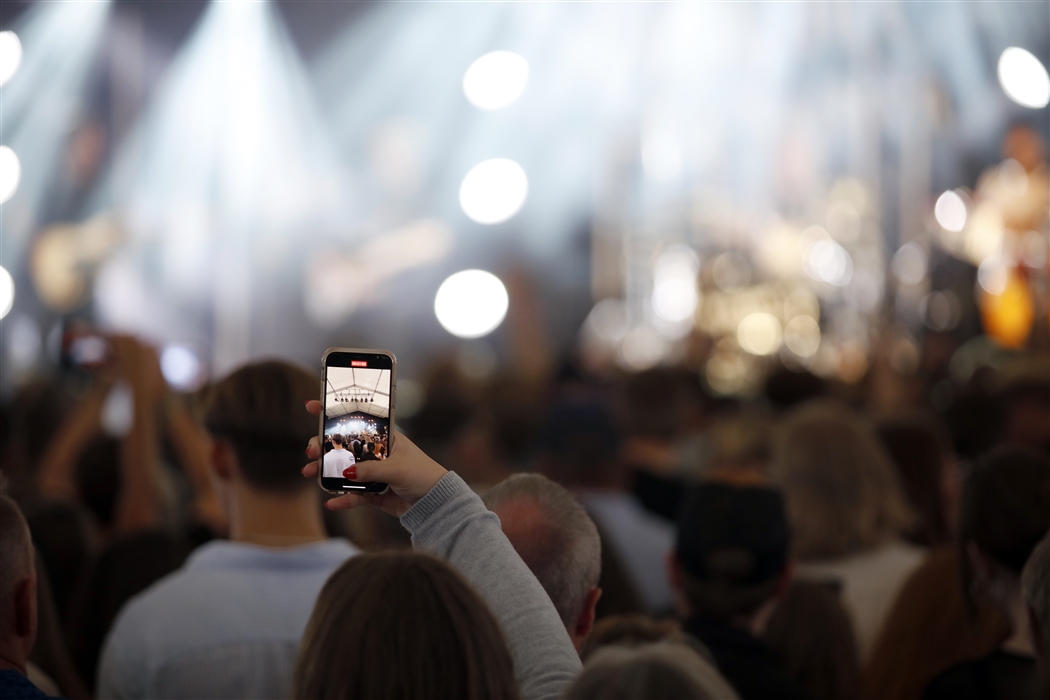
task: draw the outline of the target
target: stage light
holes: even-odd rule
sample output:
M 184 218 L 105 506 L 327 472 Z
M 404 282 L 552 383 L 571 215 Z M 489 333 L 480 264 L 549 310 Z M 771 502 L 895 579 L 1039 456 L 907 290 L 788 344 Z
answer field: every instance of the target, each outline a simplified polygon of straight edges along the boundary
M 841 245 L 828 238 L 817 241 L 810 245 L 804 266 L 808 275 L 815 280 L 826 282 L 836 286 L 846 286 L 852 277 L 853 269 L 852 259 L 847 251 Z
M 957 192 L 949 190 L 941 194 L 937 200 L 935 206 L 934 214 L 939 225 L 946 230 L 954 232 L 962 231 L 966 224 L 968 214 L 966 204 Z
M 698 298 L 695 279 L 679 279 L 666 280 L 656 284 L 652 297 L 652 303 L 654 311 L 661 319 L 673 323 L 679 323 L 689 320 L 695 312 L 698 302 Z
M 920 284 L 926 275 L 928 262 L 926 254 L 918 244 L 912 242 L 904 245 L 897 251 L 892 260 L 891 266 L 895 275 L 904 284 L 912 286 Z
M 1023 106 L 1034 109 L 1044 108 L 1050 101 L 1050 78 L 1045 67 L 1036 57 L 1026 50 L 1018 47 L 1009 47 L 1001 54 L 998 64 L 998 77 L 1003 90 L 1011 100 Z
M 21 171 L 19 159 L 12 149 L 5 145 L 0 147 L 0 204 L 7 202 L 14 194 L 17 190 L 21 177 Z
M 498 224 L 511 218 L 520 210 L 526 199 L 528 191 L 527 177 L 521 166 L 512 160 L 501 158 L 485 160 L 471 169 L 463 179 L 459 193 L 459 198 L 462 209 L 469 218 L 478 223 L 489 225 Z
M 15 287 L 13 279 L 9 272 L 4 268 L 0 266 L 0 319 L 4 318 L 10 311 L 13 306 L 15 295 Z
M 771 314 L 763 312 L 757 312 L 745 316 L 740 322 L 737 329 L 737 341 L 744 350 L 752 354 L 761 356 L 773 354 L 779 349 L 782 339 L 782 332 L 780 323 L 776 317 Z
M 517 100 L 525 89 L 529 74 L 529 66 L 527 60 L 520 55 L 509 51 L 495 51 L 486 54 L 475 60 L 469 67 L 463 77 L 463 90 L 469 102 L 477 108 L 488 111 L 501 109 L 508 106 Z
M 2 31 L 0 34 L 0 86 L 6 83 L 17 71 L 21 63 L 22 57 L 22 45 L 17 35 L 12 31 Z
M 807 358 L 815 355 L 820 346 L 821 336 L 819 325 L 813 317 L 806 315 L 793 317 L 784 328 L 783 342 L 791 352 L 800 357 Z
M 161 354 L 160 360 L 162 372 L 167 382 L 175 389 L 185 391 L 191 391 L 199 387 L 202 377 L 202 367 L 200 361 L 194 352 L 189 347 L 173 344 L 165 347 Z
M 446 279 L 439 288 L 435 297 L 434 308 L 438 321 L 449 333 L 462 338 L 477 338 L 489 334 L 501 324 L 507 312 L 509 299 L 505 286 L 494 274 L 481 270 L 473 269 L 459 272 Z
M 1001 259 L 996 256 L 990 256 L 981 263 L 978 269 L 978 282 L 985 292 L 992 295 L 1001 295 L 1007 286 L 1009 272 Z

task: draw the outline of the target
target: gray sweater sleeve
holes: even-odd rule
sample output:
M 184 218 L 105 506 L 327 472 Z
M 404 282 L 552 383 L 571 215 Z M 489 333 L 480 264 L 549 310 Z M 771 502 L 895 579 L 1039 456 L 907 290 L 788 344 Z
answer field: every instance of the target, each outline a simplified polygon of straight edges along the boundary
M 498 519 L 454 472 L 449 472 L 419 501 L 401 517 L 401 522 L 412 535 L 414 548 L 446 559 L 466 577 L 486 601 L 503 629 L 510 650 L 523 700 L 559 699 L 581 669 L 581 663 L 556 610 L 544 590 L 505 537 Z

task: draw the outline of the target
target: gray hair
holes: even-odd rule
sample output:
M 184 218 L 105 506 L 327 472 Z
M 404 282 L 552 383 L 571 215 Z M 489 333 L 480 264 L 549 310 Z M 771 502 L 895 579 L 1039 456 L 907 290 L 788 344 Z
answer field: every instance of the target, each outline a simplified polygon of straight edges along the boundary
M 506 534 L 522 559 L 537 578 L 553 603 L 567 629 L 572 629 L 581 612 L 589 592 L 598 585 L 601 567 L 601 543 L 597 528 L 583 507 L 568 490 L 539 474 L 518 474 L 508 478 L 487 492 L 484 501 L 489 509 L 499 514 Z
M 1043 651 L 1050 656 L 1050 531 L 1029 556 L 1022 573 L 1022 587 L 1026 604 L 1032 611 L 1041 628 Z
M 583 671 L 566 691 L 565 697 L 580 700 L 646 700 L 652 698 L 679 698 L 683 700 L 718 700 L 739 698 L 733 688 L 714 666 L 689 647 L 671 642 L 661 642 L 634 648 L 612 646 L 599 649 L 586 663 Z
M 11 629 L 11 620 L 5 619 L 10 609 L 9 601 L 17 582 L 34 571 L 32 541 L 27 523 L 18 505 L 8 495 L 0 493 L 0 625 L 5 629 Z

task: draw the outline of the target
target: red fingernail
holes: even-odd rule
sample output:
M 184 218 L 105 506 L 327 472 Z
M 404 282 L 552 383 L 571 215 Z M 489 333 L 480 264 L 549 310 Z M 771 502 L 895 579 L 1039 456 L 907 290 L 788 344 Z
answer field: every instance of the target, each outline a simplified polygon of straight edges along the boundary
M 357 471 L 356 466 L 350 466 L 343 471 L 344 477 L 351 480 L 356 480 L 357 476 Z

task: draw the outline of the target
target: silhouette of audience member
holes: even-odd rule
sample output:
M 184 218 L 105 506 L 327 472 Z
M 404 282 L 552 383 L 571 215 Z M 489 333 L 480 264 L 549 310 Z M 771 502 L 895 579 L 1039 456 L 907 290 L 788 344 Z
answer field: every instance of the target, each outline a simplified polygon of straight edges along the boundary
M 296 670 L 293 698 L 454 698 L 466 700 L 519 699 L 511 657 L 500 627 L 483 600 L 457 572 L 441 560 L 419 553 L 381 553 L 360 555 L 347 562 L 333 574 L 322 589 L 306 629 Z
M 0 699 L 22 699 L 44 698 L 49 697 L 28 679 L 28 660 L 37 635 L 37 596 L 35 564 L 29 528 L 18 506 L 6 494 L 0 494 Z
M 786 673 L 775 653 L 759 639 L 779 597 L 786 590 L 791 578 L 789 555 L 790 538 L 782 497 L 775 490 L 759 487 L 741 487 L 711 482 L 694 487 L 686 497 L 680 516 L 676 551 L 667 561 L 685 631 L 701 640 L 713 654 L 721 672 L 745 700 L 769 698 L 805 698 L 810 697 Z
M 282 698 L 289 696 L 297 648 L 318 591 L 333 570 L 358 551 L 349 541 L 326 538 L 315 484 L 302 479 L 303 445 L 316 435 L 316 420 L 303 411 L 304 402 L 315 397 L 317 382 L 312 374 L 285 363 L 272 361 L 247 365 L 217 383 L 206 397 L 203 423 L 212 437 L 211 463 L 230 510 L 230 541 L 214 541 L 195 550 L 184 567 L 130 601 L 121 612 L 105 644 L 99 670 L 98 693 L 100 697 Z
M 788 509 L 798 578 L 826 582 L 840 586 L 842 600 L 851 617 L 861 661 L 865 662 L 892 604 L 905 580 L 921 563 L 925 550 L 902 540 L 915 520 L 891 460 L 868 422 L 843 404 L 823 400 L 802 406 L 789 413 L 774 440 L 771 476 L 783 490 Z
M 649 700 L 655 698 L 673 698 L 677 700 L 734 700 L 739 697 L 726 680 L 713 665 L 687 646 L 668 642 L 661 642 L 633 648 L 620 646 L 611 646 L 600 649 L 588 660 L 583 671 L 570 687 L 565 697 L 577 700 Z
M 1011 634 L 996 650 L 980 659 L 960 663 L 944 672 L 930 683 L 923 696 L 926 700 L 957 699 L 996 700 L 1010 698 L 1029 698 L 1037 695 L 1039 682 L 1035 647 L 1029 629 L 1029 618 L 1021 591 L 1021 573 L 1031 553 L 1050 528 L 1050 458 L 1030 448 L 1009 445 L 993 451 L 981 459 L 964 483 L 959 525 L 959 547 L 966 590 L 974 597 L 987 599 L 1000 608 L 1011 622 Z
M 601 595 L 598 585 L 601 571 L 601 543 L 597 528 L 584 509 L 569 491 L 539 474 L 520 474 L 510 477 L 488 491 L 483 499 L 488 508 L 499 516 L 502 529 L 519 555 L 539 581 L 555 606 L 577 651 L 581 649 L 593 627 L 595 619 L 595 607 Z
M 646 611 L 652 614 L 663 614 L 671 609 L 671 596 L 664 560 L 673 547 L 674 527 L 665 520 L 645 509 L 627 487 L 627 476 L 620 452 L 620 433 L 609 411 L 597 400 L 575 399 L 557 402 L 547 416 L 541 436 L 540 471 L 553 480 L 572 490 L 594 520 L 602 537 L 603 549 L 615 554 L 629 575 L 633 590 L 637 592 Z

